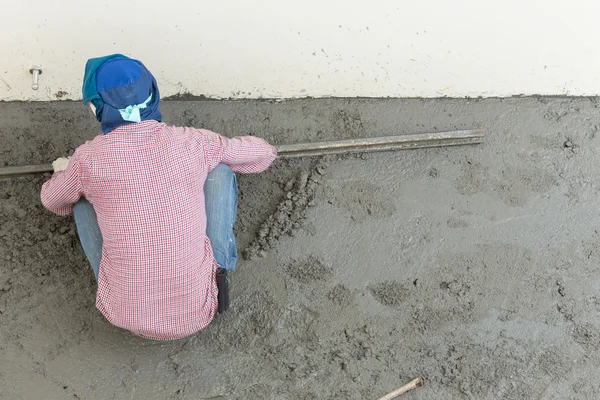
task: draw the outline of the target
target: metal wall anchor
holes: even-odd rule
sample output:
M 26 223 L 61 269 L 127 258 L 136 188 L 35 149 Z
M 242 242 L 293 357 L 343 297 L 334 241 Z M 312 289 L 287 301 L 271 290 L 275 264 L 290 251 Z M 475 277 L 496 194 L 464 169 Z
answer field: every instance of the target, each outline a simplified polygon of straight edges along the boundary
M 39 77 L 42 73 L 42 69 L 41 66 L 39 66 L 35 65 L 31 67 L 30 72 L 31 73 L 33 77 L 33 81 L 32 88 L 34 90 L 38 90 L 39 86 Z

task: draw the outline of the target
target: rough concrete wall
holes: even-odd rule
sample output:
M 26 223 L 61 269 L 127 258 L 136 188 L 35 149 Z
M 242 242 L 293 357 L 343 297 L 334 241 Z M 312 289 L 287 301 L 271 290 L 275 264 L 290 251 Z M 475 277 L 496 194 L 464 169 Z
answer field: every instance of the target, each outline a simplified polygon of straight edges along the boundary
M 480 127 L 488 133 L 484 145 L 408 151 L 326 160 L 314 200 L 296 237 L 285 237 L 263 258 L 241 262 L 233 275 L 232 310 L 189 339 L 160 344 L 134 337 L 108 324 L 94 308 L 95 282 L 79 245 L 72 219 L 52 216 L 39 205 L 38 192 L 47 175 L 0 182 L 0 396 L 9 399 L 96 399 L 101 398 L 240 399 L 372 399 L 419 375 L 426 385 L 408 396 L 413 399 L 515 399 L 599 399 L 600 329 L 600 261 L 598 219 L 600 183 L 600 123 L 598 99 L 527 99 L 497 100 L 306 100 L 286 102 L 167 102 L 162 109 L 169 123 L 206 127 L 232 135 L 251 132 L 277 143 Z M 0 104 L 1 164 L 44 163 L 69 151 L 98 131 L 89 111 L 79 103 Z M 240 249 L 255 237 L 259 224 L 274 211 L 289 180 L 311 170 L 314 160 L 279 162 L 265 174 L 240 177 L 239 219 L 236 226 Z
M 2 6 L 0 80 L 0 100 L 48 100 L 80 98 L 82 71 L 87 58 L 117 52 L 122 52 L 143 60 L 156 75 L 165 96 L 186 93 L 216 98 L 377 97 L 446 97 L 508 96 L 524 94 L 577 95 L 600 95 L 600 57 L 595 41 L 600 3 L 589 0 L 560 1 L 510 0 L 500 2 L 427 0 L 414 2 L 346 0 L 287 2 L 273 0 L 255 1 L 137 0 L 100 2 L 26 0 L 5 2 Z M 41 64 L 44 70 L 39 92 L 31 91 L 31 64 Z

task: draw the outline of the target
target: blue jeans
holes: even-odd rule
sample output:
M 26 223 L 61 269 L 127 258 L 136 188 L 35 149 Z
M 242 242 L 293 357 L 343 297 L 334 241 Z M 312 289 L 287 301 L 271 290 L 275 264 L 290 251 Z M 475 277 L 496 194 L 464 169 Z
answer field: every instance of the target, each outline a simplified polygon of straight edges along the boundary
M 236 218 L 238 193 L 238 189 L 235 175 L 230 168 L 223 164 L 219 164 L 215 169 L 208 174 L 204 187 L 207 223 L 207 235 L 210 240 L 216 262 L 219 266 L 228 270 L 234 270 L 237 262 L 237 249 L 233 229 Z M 97 280 L 102 253 L 102 237 L 94 208 L 85 198 L 81 198 L 73 207 L 73 212 L 79 238 L 84 251 L 90 263 Z

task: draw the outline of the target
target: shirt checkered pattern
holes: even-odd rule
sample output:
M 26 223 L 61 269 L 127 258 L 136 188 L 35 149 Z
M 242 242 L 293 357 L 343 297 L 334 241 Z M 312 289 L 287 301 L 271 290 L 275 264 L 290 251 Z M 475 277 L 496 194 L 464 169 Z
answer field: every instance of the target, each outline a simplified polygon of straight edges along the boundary
M 99 270 L 96 306 L 111 323 L 144 337 L 161 340 L 182 338 L 198 331 L 210 323 L 217 309 L 216 264 L 206 232 L 205 202 L 203 189 L 207 173 L 222 162 L 238 173 L 252 173 L 264 171 L 276 157 L 276 149 L 262 139 L 248 136 L 230 139 L 207 130 L 173 127 L 154 121 L 145 121 L 137 124 L 125 125 L 85 143 L 75 151 L 65 171 L 55 173 L 42 187 L 41 200 L 45 207 L 59 215 L 71 214 L 73 205 L 83 196 L 94 205 L 103 239 L 102 259 Z

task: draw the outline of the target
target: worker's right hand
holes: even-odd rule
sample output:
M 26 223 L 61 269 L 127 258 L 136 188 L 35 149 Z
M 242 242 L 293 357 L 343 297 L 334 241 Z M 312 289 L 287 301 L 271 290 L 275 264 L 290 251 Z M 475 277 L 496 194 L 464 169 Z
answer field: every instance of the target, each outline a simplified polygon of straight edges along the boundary
M 59 157 L 59 158 L 55 160 L 52 164 L 52 165 L 54 172 L 57 172 L 62 171 L 66 169 L 69 163 L 69 161 L 71 157 Z

